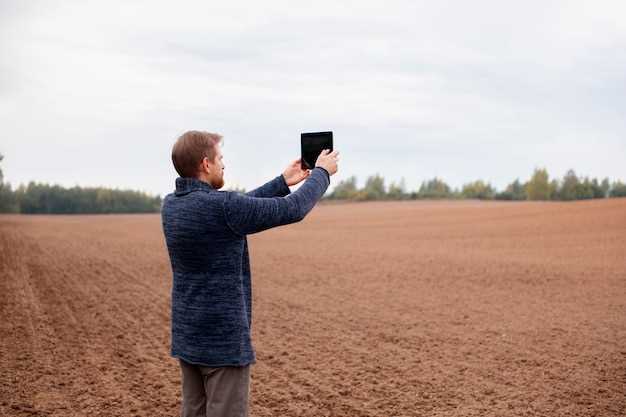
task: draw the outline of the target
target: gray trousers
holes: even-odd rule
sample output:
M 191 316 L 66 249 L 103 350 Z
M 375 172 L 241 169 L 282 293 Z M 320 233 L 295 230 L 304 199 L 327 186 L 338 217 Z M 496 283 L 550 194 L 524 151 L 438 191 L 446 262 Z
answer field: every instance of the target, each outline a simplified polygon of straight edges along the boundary
M 182 376 L 182 404 L 181 417 L 248 417 L 248 403 L 250 379 L 250 365 L 244 366 L 208 367 L 191 364 L 179 359 Z

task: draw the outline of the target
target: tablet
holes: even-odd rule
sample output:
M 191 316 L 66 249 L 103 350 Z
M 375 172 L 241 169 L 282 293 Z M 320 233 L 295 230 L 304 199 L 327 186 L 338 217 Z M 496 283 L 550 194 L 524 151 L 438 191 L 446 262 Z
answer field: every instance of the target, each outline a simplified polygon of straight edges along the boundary
M 301 169 L 314 169 L 316 161 L 323 149 L 329 149 L 329 151 L 333 151 L 333 131 L 323 132 L 301 133 Z

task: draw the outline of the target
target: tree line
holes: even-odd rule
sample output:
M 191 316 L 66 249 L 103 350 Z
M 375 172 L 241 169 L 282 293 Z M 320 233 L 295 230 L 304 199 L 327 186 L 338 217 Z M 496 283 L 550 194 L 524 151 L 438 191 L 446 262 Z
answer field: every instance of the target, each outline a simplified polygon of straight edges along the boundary
M 160 211 L 161 203 L 161 197 L 147 194 L 139 191 L 114 189 L 99 187 L 78 187 L 67 188 L 57 185 L 51 185 L 43 183 L 31 182 L 26 185 L 21 185 L 13 191 L 11 184 L 4 182 L 3 173 L 0 168 L 0 213 L 48 214 L 89 214 L 112 213 L 144 213 Z M 1 162 L 4 155 L 0 155 Z
M 522 182 L 518 179 L 509 184 L 504 190 L 498 191 L 490 184 L 481 180 L 469 182 L 458 188 L 452 188 L 445 181 L 436 177 L 422 182 L 418 190 L 407 191 L 404 179 L 398 182 L 392 182 L 387 186 L 383 177 L 377 173 L 367 178 L 363 187 L 358 188 L 356 176 L 352 176 L 338 183 L 330 194 L 324 199 L 333 200 L 351 200 L 358 201 L 381 200 L 452 199 L 509 200 L 556 200 L 563 201 L 615 197 L 626 197 L 626 184 L 620 181 L 610 181 L 607 177 L 600 181 L 596 178 L 580 177 L 573 170 L 569 170 L 561 179 L 550 178 L 545 168 L 537 168 L 529 180 Z M 10 184 L 4 182 L 3 173 L 0 168 L 0 213 L 51 214 L 144 213 L 159 212 L 162 201 L 160 196 L 153 196 L 139 191 L 114 189 L 99 187 L 81 187 L 77 186 L 70 188 L 34 182 L 22 185 L 13 190 Z M 246 190 L 237 188 L 230 191 L 244 192 Z M 3 157 L 0 153 L 0 162 Z
M 398 182 L 391 182 L 387 187 L 383 176 L 376 174 L 368 177 L 363 187 L 358 188 L 356 175 L 339 182 L 332 192 L 325 198 L 331 200 L 353 200 L 357 201 L 380 200 L 449 199 L 514 200 L 549 200 L 564 201 L 616 197 L 626 197 L 626 184 L 620 181 L 610 181 L 607 177 L 600 181 L 596 178 L 580 177 L 571 169 L 560 179 L 550 178 L 546 168 L 537 168 L 529 180 L 522 182 L 518 179 L 509 184 L 504 190 L 498 191 L 489 183 L 479 180 L 469 182 L 458 188 L 452 188 L 445 181 L 436 177 L 422 182 L 419 188 L 413 191 L 407 191 L 404 179 Z

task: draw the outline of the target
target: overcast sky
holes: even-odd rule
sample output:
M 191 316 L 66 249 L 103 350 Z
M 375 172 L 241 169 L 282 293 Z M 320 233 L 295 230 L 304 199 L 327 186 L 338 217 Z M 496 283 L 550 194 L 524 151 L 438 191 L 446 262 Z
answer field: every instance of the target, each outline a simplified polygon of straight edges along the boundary
M 223 134 L 226 185 L 250 189 L 278 175 L 291 160 L 299 157 L 300 132 L 334 130 L 335 146 L 341 153 L 340 170 L 332 183 L 356 174 L 361 186 L 367 176 L 380 172 L 389 182 L 404 177 L 409 189 L 417 188 L 422 181 L 438 175 L 454 187 L 481 178 L 501 189 L 516 178 L 527 179 L 535 167 L 546 167 L 551 175 L 561 177 L 569 167 L 584 175 L 626 180 L 626 1 L 490 1 L 282 2 L 27 1 L 0 1 L 0 151 L 5 179 L 15 186 L 32 180 L 59 184 L 129 188 L 165 195 L 173 190 L 176 174 L 171 163 L 171 145 L 180 134 L 193 128 Z

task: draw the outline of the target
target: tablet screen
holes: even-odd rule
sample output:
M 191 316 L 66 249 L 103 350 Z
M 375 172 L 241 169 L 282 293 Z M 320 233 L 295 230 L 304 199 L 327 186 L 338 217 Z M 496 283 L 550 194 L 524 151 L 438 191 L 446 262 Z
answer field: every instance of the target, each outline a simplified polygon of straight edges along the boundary
M 311 133 L 301 133 L 301 156 L 302 160 L 301 165 L 302 169 L 314 169 L 317 158 L 323 149 L 329 149 L 331 152 L 333 148 L 333 132 L 313 132 Z

